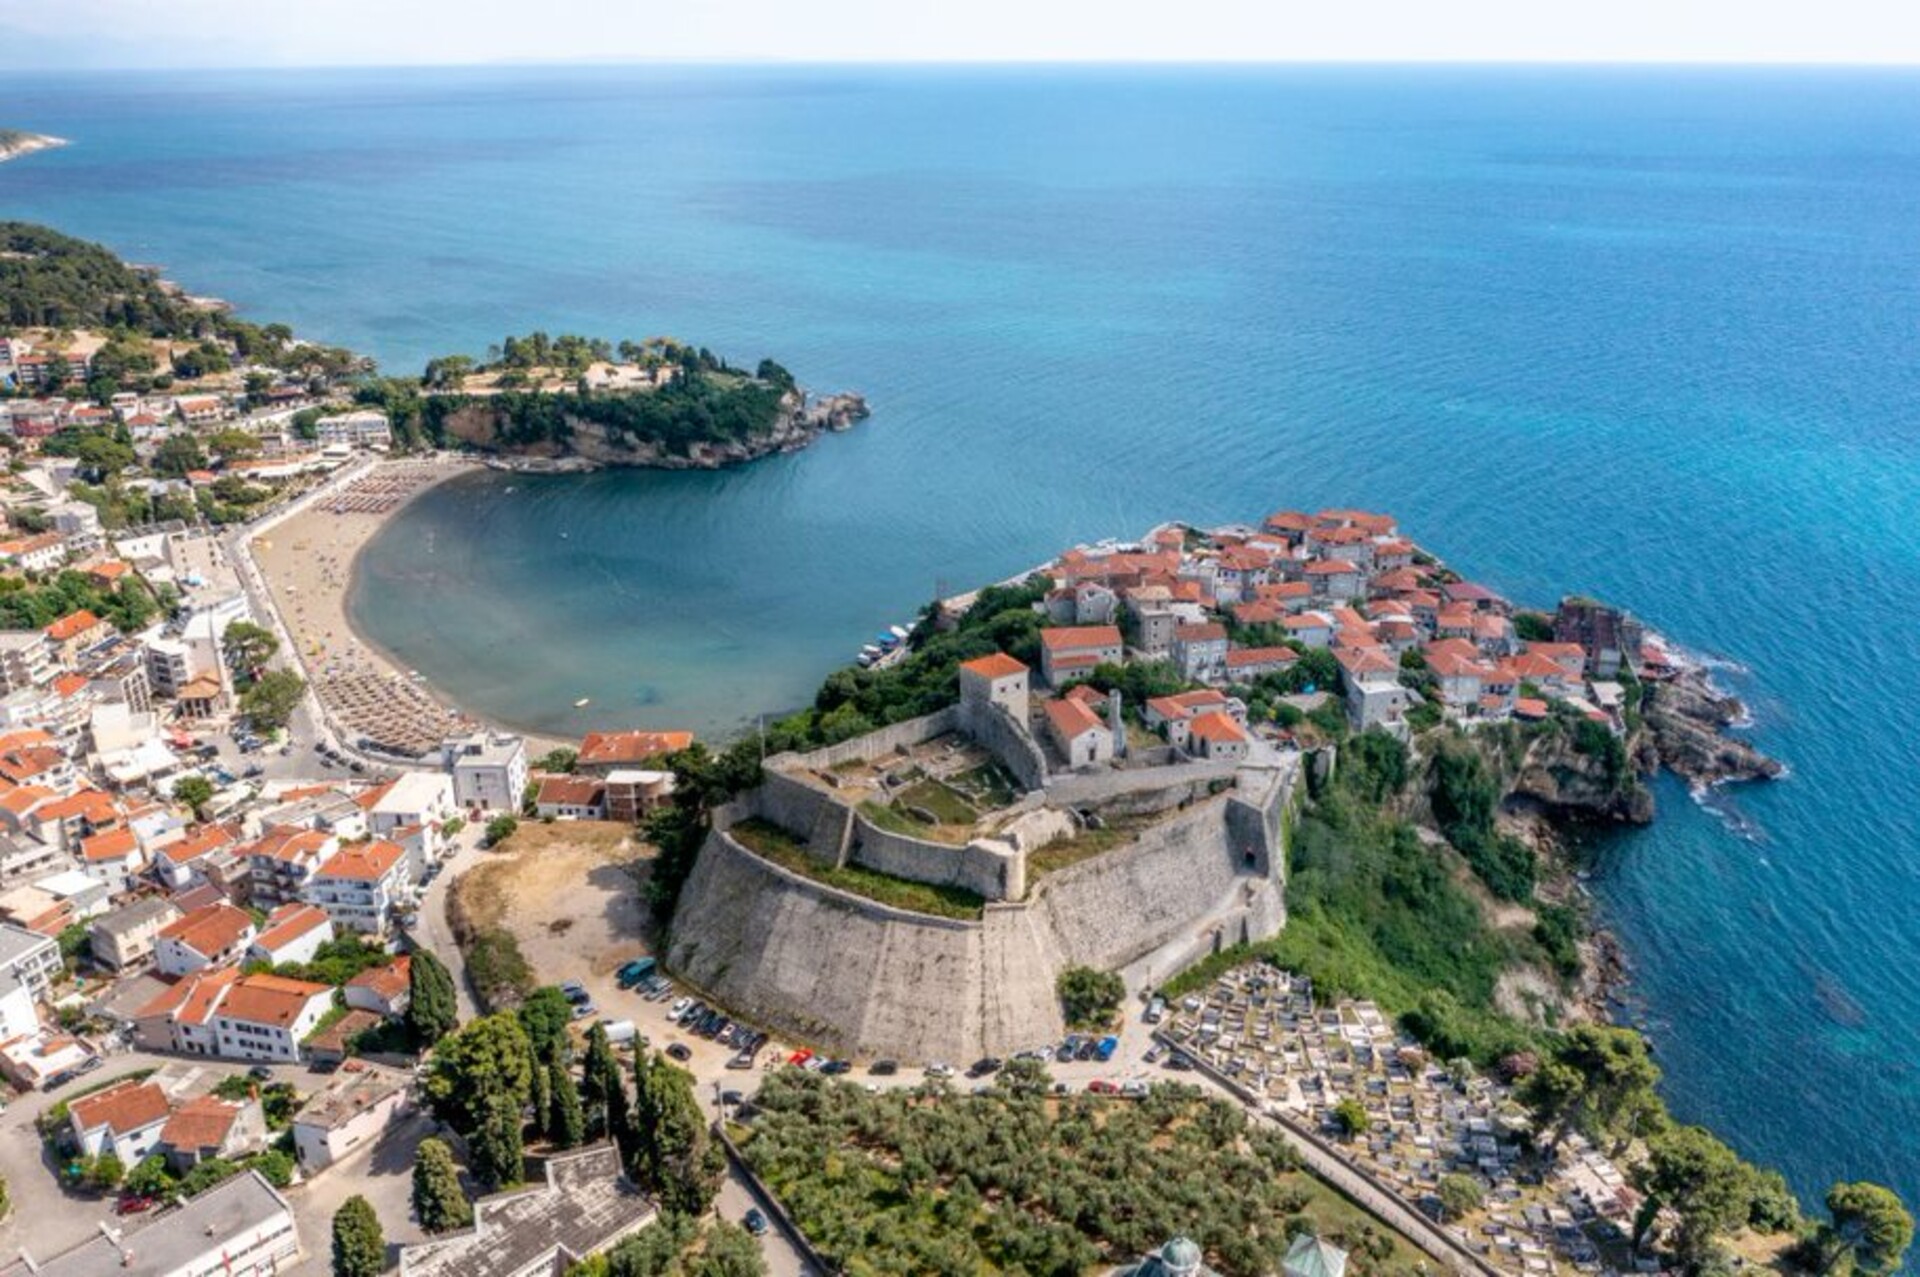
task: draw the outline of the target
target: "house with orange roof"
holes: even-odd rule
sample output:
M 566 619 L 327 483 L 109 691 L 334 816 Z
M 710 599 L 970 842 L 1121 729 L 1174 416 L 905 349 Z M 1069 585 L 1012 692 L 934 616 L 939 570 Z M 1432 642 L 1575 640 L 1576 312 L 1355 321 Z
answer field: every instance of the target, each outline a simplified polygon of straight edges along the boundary
M 1426 663 L 1435 680 L 1437 694 L 1445 704 L 1457 710 L 1467 711 L 1478 705 L 1487 680 L 1496 676 L 1495 668 L 1482 657 L 1478 650 L 1470 641 L 1463 639 L 1446 639 L 1429 644 L 1425 651 Z
M 110 894 L 118 895 L 128 890 L 133 877 L 145 868 L 148 856 L 132 829 L 122 827 L 104 831 L 85 838 L 80 842 L 78 850 L 79 866 L 83 873 L 106 885 Z
M 1314 559 L 1306 564 L 1303 570 L 1304 578 L 1311 587 L 1313 598 L 1324 601 L 1351 599 L 1363 596 L 1365 588 L 1365 573 L 1363 568 L 1347 560 L 1335 557 Z
M 689 748 L 695 740 L 691 732 L 630 730 L 619 732 L 590 732 L 583 737 L 576 759 L 576 770 L 600 774 L 615 769 L 636 768 L 651 759 Z
M 211 1017 L 217 1040 L 217 1053 L 228 1058 L 299 1062 L 302 1042 L 333 1005 L 334 989 L 328 985 L 265 974 L 244 975 L 228 986 Z
M 393 1019 L 405 1013 L 410 999 L 411 957 L 403 955 L 389 963 L 360 972 L 344 986 L 344 997 L 348 1006 Z
M 1160 731 L 1174 748 L 1183 750 L 1188 747 L 1190 726 L 1193 719 L 1205 713 L 1223 712 L 1244 719 L 1245 707 L 1243 703 L 1216 689 L 1208 688 L 1148 699 L 1141 718 L 1149 730 Z
M 248 946 L 245 957 L 248 962 L 261 961 L 276 965 L 310 961 L 322 945 L 335 938 L 336 932 L 331 918 L 322 908 L 303 902 L 293 902 L 279 906 L 269 915 L 265 926 Z
M 1217 622 L 1179 625 L 1174 632 L 1173 655 L 1175 665 L 1188 680 L 1204 682 L 1219 682 L 1225 677 L 1225 664 L 1229 643 L 1225 626 Z
M 233 1159 L 252 1153 L 265 1145 L 269 1131 L 259 1099 L 229 1101 L 210 1094 L 191 1098 L 173 1109 L 160 1131 L 156 1147 L 176 1174 L 183 1174 L 202 1162 L 214 1158 Z
M 179 838 L 155 848 L 152 869 L 161 885 L 172 891 L 183 891 L 199 883 L 210 883 L 225 891 L 244 875 L 244 869 L 235 853 L 239 840 L 239 827 L 229 824 L 204 824 L 189 829 Z
M 1322 612 L 1307 611 L 1281 618 L 1279 624 L 1289 638 L 1311 648 L 1325 648 L 1331 645 L 1335 627 L 1331 617 Z
M 224 901 L 193 910 L 160 930 L 155 940 L 154 951 L 158 968 L 163 974 L 180 977 L 211 967 L 221 967 L 240 961 L 257 933 L 252 915 Z
M 411 896 L 412 862 L 402 847 L 390 841 L 378 840 L 341 849 L 325 861 L 310 878 L 303 894 L 306 901 L 326 911 L 338 932 L 356 932 L 383 940 L 390 935 L 393 915 Z
M 1058 687 L 1071 678 L 1085 676 L 1101 663 L 1120 664 L 1124 659 L 1122 635 L 1114 625 L 1045 627 L 1040 631 L 1043 679 L 1052 687 Z
M 171 1114 L 171 1104 L 159 1084 L 145 1080 L 130 1080 L 68 1102 L 68 1125 L 76 1146 L 86 1158 L 114 1155 L 129 1169 L 155 1150 L 163 1127 Z
M 1577 686 L 1584 681 L 1587 657 L 1586 650 L 1579 642 L 1557 642 L 1535 641 L 1526 643 L 1523 649 L 1525 654 L 1545 658 L 1560 666 L 1568 680 Z
M 108 793 L 88 787 L 78 790 L 40 806 L 33 815 L 42 826 L 41 839 L 69 850 L 77 850 L 83 840 L 95 834 L 124 826 L 125 820 L 119 807 Z
M 63 1075 L 70 1076 L 95 1056 L 85 1042 L 73 1036 L 43 1028 L 10 1037 L 0 1042 L 0 1076 L 23 1090 L 38 1090 Z
M 300 900 L 313 873 L 339 846 L 338 837 L 324 831 L 275 825 L 236 851 L 247 867 L 247 884 L 250 903 L 259 908 L 270 909 L 280 904 Z
M 1246 757 L 1251 747 L 1252 739 L 1244 727 L 1229 714 L 1218 710 L 1197 714 L 1188 723 L 1188 750 L 1198 756 L 1213 761 L 1237 761 Z
M 67 557 L 67 539 L 57 532 L 50 531 L 43 533 L 0 541 L 0 560 L 28 572 L 47 572 L 59 567 Z
M 1369 593 L 1376 597 L 1398 594 L 1422 588 L 1425 580 L 1421 574 L 1410 567 L 1401 567 L 1379 573 L 1373 577 L 1369 585 Z
M 1384 646 L 1342 646 L 1335 649 L 1335 656 L 1341 668 L 1343 693 L 1349 721 L 1357 731 L 1378 726 L 1397 734 L 1405 730 L 1405 713 L 1414 701 L 1413 693 L 1399 682 L 1399 658 Z
M 1113 759 L 1115 746 L 1114 736 L 1103 721 L 1078 700 L 1054 699 L 1044 702 L 1044 712 L 1051 739 L 1070 768 L 1088 767 Z
M 961 663 L 958 675 L 963 717 L 985 712 L 987 706 L 997 706 L 1008 714 L 1016 724 L 1023 727 L 1028 723 L 1030 699 L 1030 671 L 1025 664 L 1002 652 L 996 652 Z
M 212 1021 L 214 1010 L 229 987 L 241 977 L 237 967 L 206 968 L 179 979 L 132 1013 L 135 1045 L 145 1049 L 197 1055 L 216 1055 L 219 1042 Z
M 75 668 L 81 653 L 107 640 L 115 632 L 112 625 L 89 610 L 81 609 L 57 619 L 45 627 L 44 631 L 52 647 L 55 661 L 64 668 Z
M 543 820 L 605 820 L 607 816 L 607 782 L 596 776 L 558 776 L 541 776 L 533 797 L 533 811 Z
M 1299 655 L 1292 648 L 1281 646 L 1240 647 L 1230 645 L 1224 660 L 1225 680 L 1230 683 L 1247 683 L 1267 674 L 1283 673 L 1299 661 Z

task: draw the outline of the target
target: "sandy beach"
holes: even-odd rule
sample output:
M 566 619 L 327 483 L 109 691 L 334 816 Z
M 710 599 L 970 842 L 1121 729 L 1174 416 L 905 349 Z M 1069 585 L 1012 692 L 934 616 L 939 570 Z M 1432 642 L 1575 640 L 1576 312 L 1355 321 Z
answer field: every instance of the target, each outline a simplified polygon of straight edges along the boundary
M 356 635 L 347 617 L 346 600 L 356 556 L 391 515 L 427 489 L 474 468 L 475 462 L 450 459 L 404 459 L 380 463 L 340 487 L 332 487 L 302 510 L 254 535 L 250 548 L 306 674 L 348 745 L 364 738 L 387 753 L 416 756 L 436 746 L 445 736 L 473 728 L 476 720 L 443 703 L 422 680 L 412 677 Z

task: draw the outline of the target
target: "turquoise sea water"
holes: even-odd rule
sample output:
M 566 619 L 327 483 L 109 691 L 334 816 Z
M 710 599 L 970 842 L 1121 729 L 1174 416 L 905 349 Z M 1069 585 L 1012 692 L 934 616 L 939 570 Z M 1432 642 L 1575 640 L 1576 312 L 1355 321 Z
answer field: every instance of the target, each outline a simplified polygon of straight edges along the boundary
M 670 331 L 746 361 L 774 353 L 814 387 L 865 390 L 877 413 L 857 431 L 736 473 L 462 480 L 427 495 L 370 548 L 354 610 L 361 625 L 445 688 L 498 718 L 557 731 L 617 722 L 723 731 L 804 700 L 823 673 L 934 592 L 1005 575 L 1077 539 L 1135 532 L 1166 516 L 1219 521 L 1333 503 L 1392 509 L 1415 536 L 1514 598 L 1543 603 L 1578 587 L 1630 605 L 1684 644 L 1737 661 L 1760 743 L 1792 765 L 1791 780 L 1698 804 L 1665 783 L 1656 827 L 1600 843 L 1594 889 L 1638 963 L 1636 993 L 1681 1116 L 1711 1123 L 1812 1193 L 1840 1174 L 1881 1178 L 1920 1199 L 1919 756 L 1911 707 L 1920 670 L 1920 76 L 1857 72 L 1487 70 L 1084 71 L 602 70 L 6 77 L 0 123 L 72 136 L 78 146 L 0 167 L 0 210 L 97 238 L 247 309 L 404 367 L 535 327 L 637 337 Z

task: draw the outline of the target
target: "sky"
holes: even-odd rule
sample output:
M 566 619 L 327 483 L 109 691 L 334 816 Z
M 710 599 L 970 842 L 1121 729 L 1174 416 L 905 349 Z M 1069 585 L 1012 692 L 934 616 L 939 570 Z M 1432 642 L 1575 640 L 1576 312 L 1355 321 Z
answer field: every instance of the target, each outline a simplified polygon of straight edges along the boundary
M 0 0 L 0 71 L 89 67 L 244 67 L 614 61 L 977 62 L 1014 61 L 1423 61 L 1920 63 L 1920 4 L 1912 0 L 1175 0 L 547 0 L 168 0 Z

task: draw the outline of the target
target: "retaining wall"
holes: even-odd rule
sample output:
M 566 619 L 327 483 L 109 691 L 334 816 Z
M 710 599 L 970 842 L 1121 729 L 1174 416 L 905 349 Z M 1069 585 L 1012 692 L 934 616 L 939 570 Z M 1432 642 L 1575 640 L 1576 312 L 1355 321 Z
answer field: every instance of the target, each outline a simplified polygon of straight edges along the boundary
M 843 863 L 852 832 L 852 810 L 847 802 L 798 778 L 769 768 L 762 771 L 762 783 L 739 802 L 745 813 L 758 816 L 805 840 L 808 854 L 825 864 L 838 865 Z
M 784 753 L 767 759 L 764 768 L 774 771 L 810 770 L 825 771 L 848 761 L 868 761 L 901 748 L 919 744 L 957 729 L 960 716 L 959 706 L 945 707 L 931 714 L 883 727 L 856 738 L 803 753 Z
M 1023 854 L 1009 848 L 1003 851 L 977 843 L 957 846 L 918 839 L 877 827 L 862 813 L 853 814 L 853 837 L 848 858 L 853 863 L 893 876 L 931 884 L 966 888 L 988 900 L 1003 900 L 1016 896 L 1024 882 L 1024 871 L 1014 862 L 1024 860 Z

